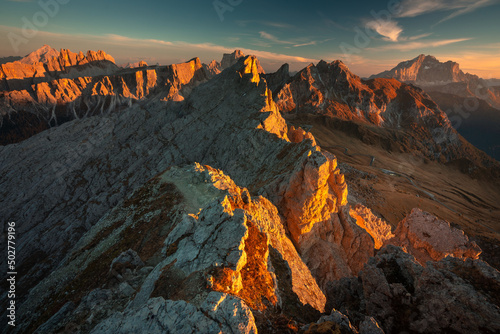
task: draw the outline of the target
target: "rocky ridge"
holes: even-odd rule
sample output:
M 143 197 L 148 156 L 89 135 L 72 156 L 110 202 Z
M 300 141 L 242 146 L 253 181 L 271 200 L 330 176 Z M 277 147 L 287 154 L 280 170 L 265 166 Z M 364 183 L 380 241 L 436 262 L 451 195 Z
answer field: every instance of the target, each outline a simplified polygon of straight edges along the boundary
M 276 103 L 286 118 L 288 116 L 315 115 L 356 124 L 361 140 L 369 142 L 383 142 L 394 150 L 421 155 L 428 159 L 444 162 L 467 159 L 480 169 L 494 170 L 493 173 L 498 173 L 500 168 L 497 162 L 483 152 L 476 149 L 456 132 L 447 116 L 428 95 L 419 88 L 393 79 L 378 78 L 365 80 L 352 73 L 347 66 L 340 61 L 329 63 L 321 61 L 316 65 L 310 65 L 290 78 L 286 65 L 276 72 L 265 76 L 272 85 L 273 95 Z
M 107 113 L 129 106 L 136 101 L 151 97 L 169 100 L 182 100 L 185 93 L 207 78 L 197 57 L 186 63 L 159 67 L 160 66 L 148 67 L 143 61 L 138 68 L 119 70 L 112 58 L 101 51 L 97 52 L 89 51 L 86 56 L 72 53 L 67 50 L 62 50 L 60 56 L 52 58 L 49 62 L 26 65 L 16 63 L 4 65 L 8 67 L 5 71 L 4 85 L 10 87 L 13 81 L 22 81 L 24 86 L 17 89 L 0 92 L 0 109 L 2 130 L 3 134 L 1 144 L 6 144 L 23 140 L 41 131 L 74 119 Z M 23 66 L 27 67 L 25 72 L 18 72 Z

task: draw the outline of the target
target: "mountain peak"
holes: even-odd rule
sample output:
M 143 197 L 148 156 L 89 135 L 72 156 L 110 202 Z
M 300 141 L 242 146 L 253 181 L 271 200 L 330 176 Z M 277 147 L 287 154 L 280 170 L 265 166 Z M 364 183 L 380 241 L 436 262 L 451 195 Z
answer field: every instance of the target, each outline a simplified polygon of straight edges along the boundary
M 375 78 L 379 77 L 386 78 L 394 78 L 400 81 L 407 82 L 416 82 L 430 84 L 453 82 L 460 82 L 465 80 L 465 74 L 460 69 L 458 63 L 452 61 L 440 62 L 435 56 L 420 54 L 419 56 L 411 60 L 401 62 L 397 66 L 392 69 L 372 76 L 371 78 Z
M 240 58 L 245 57 L 245 55 L 242 51 L 237 49 L 232 53 L 227 53 L 223 54 L 223 57 L 221 61 L 221 70 L 223 70 L 230 67 L 235 64 L 238 60 Z
M 55 49 L 45 44 L 40 48 L 35 51 L 32 52 L 22 59 L 20 61 L 21 63 L 28 64 L 32 65 L 36 63 L 45 63 L 47 62 L 54 57 L 58 57 L 60 53 Z

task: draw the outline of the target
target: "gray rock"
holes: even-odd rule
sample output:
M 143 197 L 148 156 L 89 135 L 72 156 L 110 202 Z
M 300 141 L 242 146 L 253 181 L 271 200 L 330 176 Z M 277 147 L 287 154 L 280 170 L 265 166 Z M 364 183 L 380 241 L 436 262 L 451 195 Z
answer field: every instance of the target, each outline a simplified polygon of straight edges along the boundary
M 374 318 L 368 316 L 360 323 L 359 328 L 359 334 L 384 334 L 384 332 L 379 326 L 377 322 Z
M 500 273 L 483 261 L 470 259 L 465 260 L 449 257 L 437 262 L 428 262 L 427 267 L 422 267 L 413 256 L 404 252 L 398 247 L 386 246 L 371 260 L 360 273 L 359 278 L 348 280 L 332 284 L 328 295 L 334 303 L 334 307 L 355 317 L 367 325 L 363 314 L 376 319 L 381 328 L 387 333 L 411 332 L 416 333 L 427 333 L 450 332 L 461 333 L 498 332 L 500 328 L 500 301 L 497 293 L 500 289 Z
M 70 313 L 76 308 L 73 302 L 67 302 L 63 307 L 46 322 L 38 328 L 35 332 L 40 334 L 57 332 L 59 330 L 64 327 L 67 322 L 67 318 Z

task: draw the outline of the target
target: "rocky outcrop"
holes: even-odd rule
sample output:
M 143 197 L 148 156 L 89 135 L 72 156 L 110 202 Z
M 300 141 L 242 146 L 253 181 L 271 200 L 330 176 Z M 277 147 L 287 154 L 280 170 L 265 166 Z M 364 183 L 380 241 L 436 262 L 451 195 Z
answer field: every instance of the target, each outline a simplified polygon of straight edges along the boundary
M 426 267 L 422 267 L 413 256 L 394 246 L 388 246 L 381 249 L 377 255 L 371 259 L 356 279 L 344 279 L 331 285 L 328 295 L 333 307 L 349 316 L 356 326 L 368 316 L 375 318 L 386 333 L 399 333 L 403 332 L 424 333 L 453 332 L 458 333 L 494 333 L 500 330 L 500 312 L 498 294 L 500 287 L 500 273 L 484 262 L 478 260 L 449 257 L 438 262 L 429 262 Z
M 357 225 L 363 228 L 370 234 L 374 241 L 376 249 L 380 249 L 386 242 L 394 237 L 394 234 L 392 233 L 390 225 L 380 218 L 374 215 L 370 209 L 360 204 L 356 204 L 355 206 L 351 206 L 349 212 L 350 216 L 356 220 Z
M 296 128 L 294 126 L 290 126 L 288 130 L 287 136 L 290 141 L 294 143 L 299 143 L 306 139 L 308 139 L 312 141 L 313 146 L 317 145 L 316 141 L 313 135 L 309 132 L 307 132 L 300 127 Z
M 468 258 L 477 259 L 481 253 L 481 250 L 475 242 L 471 242 L 462 230 L 450 226 L 449 223 L 417 208 L 414 208 L 408 216 L 399 223 L 394 233 L 394 237 L 388 240 L 386 239 L 385 244 L 391 244 L 401 247 L 407 252 L 415 256 L 416 260 L 423 265 L 428 261 L 438 261 L 448 256 L 459 258 Z
M 232 66 L 237 62 L 239 58 L 241 58 L 245 56 L 240 50 L 235 50 L 233 53 L 229 54 L 224 54 L 220 64 L 221 64 L 221 70 L 223 70 Z
M 227 53 L 223 54 L 223 57 L 220 63 L 214 60 L 208 64 L 202 64 L 206 72 L 208 77 L 211 78 L 216 75 L 220 73 L 224 70 L 236 64 L 240 58 L 244 58 L 245 56 L 241 50 L 236 50 L 232 53 Z M 259 74 L 264 74 L 265 72 L 261 66 L 259 62 L 257 62 L 257 69 Z
M 317 151 L 311 153 L 301 166 L 295 170 L 286 188 L 282 205 L 291 236 L 301 255 L 322 288 L 332 281 L 345 277 L 356 275 L 363 266 L 374 253 L 374 242 L 368 233 L 362 228 L 348 215 L 347 188 L 344 177 L 337 167 L 336 157 Z
M 281 88 L 283 87 L 284 83 L 288 82 L 290 78 L 289 65 L 287 64 L 283 64 L 276 72 L 267 74 L 264 75 L 269 87 L 273 93 L 274 96 L 276 96 Z
M 247 189 L 238 187 L 230 178 L 218 170 L 196 164 L 184 168 L 172 167 L 154 178 L 102 218 L 66 257 L 61 266 L 33 289 L 25 304 L 25 310 L 31 310 L 30 320 L 22 318 L 20 331 L 40 326 L 48 331 L 56 326 L 79 331 L 97 333 L 126 333 L 171 331 L 191 333 L 193 328 L 202 332 L 211 332 L 217 328 L 223 332 L 256 333 L 259 326 L 267 326 L 267 322 L 262 322 L 262 312 L 268 317 L 278 314 L 306 322 L 323 312 L 326 299 L 311 274 L 286 235 L 284 223 L 275 206 L 263 197 L 251 197 Z M 98 306 L 90 309 L 91 296 L 102 296 Z M 70 311 L 56 310 L 60 303 L 73 305 Z M 59 320 L 58 324 L 52 320 L 56 316 Z
M 221 68 L 220 63 L 215 60 L 214 60 L 208 64 L 203 64 L 203 67 L 209 78 L 211 78 L 220 73 L 221 73 Z

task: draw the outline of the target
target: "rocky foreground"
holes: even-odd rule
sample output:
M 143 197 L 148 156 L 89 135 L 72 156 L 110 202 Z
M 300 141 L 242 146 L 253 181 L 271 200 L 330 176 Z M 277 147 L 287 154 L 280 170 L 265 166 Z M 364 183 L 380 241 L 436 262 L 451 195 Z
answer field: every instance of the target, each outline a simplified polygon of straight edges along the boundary
M 3 200 L 0 217 L 18 222 L 18 307 L 16 333 L 255 333 L 259 332 L 418 333 L 494 333 L 500 331 L 500 273 L 479 258 L 481 249 L 456 227 L 416 208 L 394 229 L 364 205 L 348 202 L 348 188 L 335 156 L 322 150 L 309 131 L 288 125 L 282 115 L 286 106 L 312 101 L 293 93 L 308 85 L 317 89 L 318 113 L 335 110 L 332 103 L 343 93 L 347 110 L 360 110 L 356 117 L 380 126 L 398 127 L 398 107 L 413 94 L 422 102 L 428 98 L 414 89 L 389 80 L 367 85 L 356 78 L 345 81 L 347 70 L 342 63 L 318 64 L 321 74 L 316 76 L 314 65 L 293 79 L 278 71 L 274 76 L 263 74 L 256 57 L 225 57 L 227 64 L 213 63 L 204 67 L 197 58 L 187 63 L 155 70 L 155 86 L 148 98 L 137 98 L 128 106 L 92 117 L 82 117 L 37 134 L 17 144 L 0 146 L 0 195 Z M 467 153 L 446 119 L 432 103 L 412 102 L 413 116 L 446 136 L 439 144 L 450 144 L 449 156 Z M 427 156 L 438 154 L 435 132 L 416 129 L 414 135 L 426 139 Z M 395 97 L 377 101 L 375 85 L 397 85 Z M 333 83 L 349 87 L 343 92 L 337 87 L 337 98 L 326 94 Z M 312 81 L 325 81 L 328 73 L 330 81 L 322 86 Z

